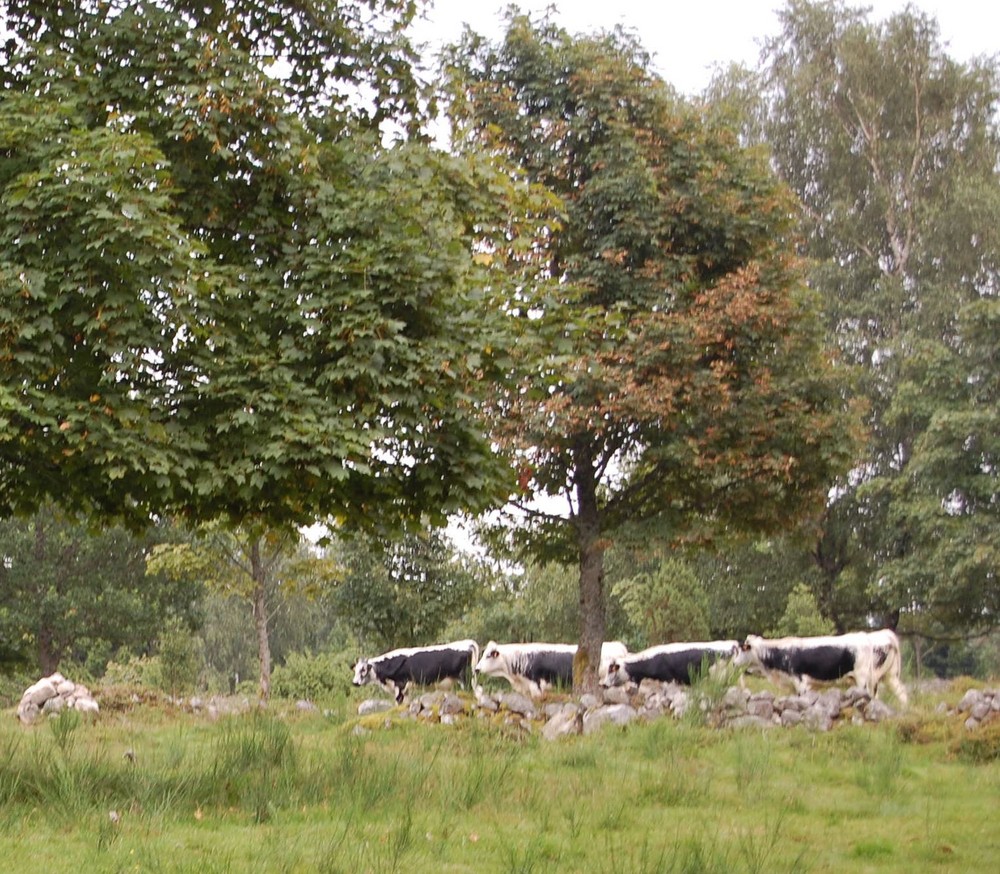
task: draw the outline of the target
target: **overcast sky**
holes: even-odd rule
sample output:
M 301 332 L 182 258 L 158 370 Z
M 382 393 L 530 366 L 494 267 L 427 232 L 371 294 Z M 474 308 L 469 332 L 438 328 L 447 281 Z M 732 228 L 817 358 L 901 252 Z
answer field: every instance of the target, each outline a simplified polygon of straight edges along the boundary
M 733 61 L 755 65 L 762 40 L 778 32 L 776 11 L 785 5 L 777 0 L 555 0 L 521 0 L 515 4 L 523 11 L 539 14 L 553 4 L 558 10 L 557 21 L 571 33 L 589 33 L 621 24 L 635 31 L 644 47 L 653 55 L 654 65 L 661 76 L 687 96 L 698 93 L 708 84 L 714 68 L 727 66 Z M 996 0 L 918 0 L 911 5 L 937 19 L 942 39 L 953 58 L 963 62 L 982 54 L 1000 54 L 1000 2 Z M 501 34 L 502 10 L 510 5 L 509 0 L 435 0 L 426 18 L 415 30 L 416 39 L 427 43 L 430 51 L 457 38 L 466 22 L 477 32 L 495 39 Z M 847 4 L 873 8 L 873 20 L 883 20 L 908 5 L 900 0 L 872 0 Z

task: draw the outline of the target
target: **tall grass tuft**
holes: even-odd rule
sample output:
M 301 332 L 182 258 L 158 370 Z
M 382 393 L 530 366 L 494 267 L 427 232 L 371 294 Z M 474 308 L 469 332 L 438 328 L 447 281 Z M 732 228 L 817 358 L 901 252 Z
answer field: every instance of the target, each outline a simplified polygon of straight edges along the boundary
M 859 760 L 855 768 L 855 783 L 871 796 L 883 798 L 893 795 L 899 790 L 899 782 L 903 769 L 903 753 L 902 744 L 895 732 L 883 731 L 870 731 L 867 744 L 859 750 Z
M 217 741 L 211 771 L 211 788 L 216 800 L 232 806 L 242 807 L 250 811 L 256 823 L 270 821 L 276 808 L 294 800 L 297 774 L 297 762 L 289 728 L 285 723 L 265 713 L 255 713 L 250 717 L 234 717 L 224 723 Z
M 64 709 L 59 714 L 49 717 L 48 724 L 56 744 L 62 754 L 67 754 L 72 745 L 74 737 L 80 725 L 81 720 L 80 713 L 74 709 Z

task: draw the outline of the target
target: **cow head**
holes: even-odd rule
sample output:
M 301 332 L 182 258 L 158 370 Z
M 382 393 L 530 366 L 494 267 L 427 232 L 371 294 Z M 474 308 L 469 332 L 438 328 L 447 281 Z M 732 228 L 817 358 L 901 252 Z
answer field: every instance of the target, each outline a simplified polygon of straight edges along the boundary
M 732 660 L 733 666 L 744 668 L 754 666 L 757 661 L 756 652 L 763 642 L 763 638 L 758 635 L 748 635 L 743 643 L 734 649 Z
M 488 676 L 494 676 L 504 671 L 506 667 L 504 657 L 495 641 L 490 641 L 484 649 L 482 656 L 474 669 L 476 673 L 482 673 Z
M 600 685 L 609 688 L 627 683 L 628 676 L 620 660 L 616 658 L 610 661 L 607 666 L 607 670 L 601 678 Z
M 368 659 L 361 658 L 354 666 L 354 672 L 353 685 L 359 686 L 376 683 L 377 680 L 374 667 Z

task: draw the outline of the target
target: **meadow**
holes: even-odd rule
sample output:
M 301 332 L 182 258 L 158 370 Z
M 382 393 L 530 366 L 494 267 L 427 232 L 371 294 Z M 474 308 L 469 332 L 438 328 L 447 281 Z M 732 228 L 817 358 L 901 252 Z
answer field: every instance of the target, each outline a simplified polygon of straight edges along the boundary
M 57 872 L 374 872 L 608 872 L 614 874 L 649 872 L 991 872 L 1000 864 L 1000 720 L 968 738 L 959 718 L 936 711 L 936 699 L 918 697 L 908 714 L 881 725 L 842 725 L 827 734 L 795 729 L 717 730 L 669 719 L 550 742 L 502 723 L 472 718 L 454 726 L 420 724 L 393 714 L 357 719 L 355 697 L 345 696 L 311 713 L 288 704 L 214 720 L 154 704 L 107 709 L 92 721 L 65 715 L 26 729 L 8 713 L 0 724 L 0 870 Z

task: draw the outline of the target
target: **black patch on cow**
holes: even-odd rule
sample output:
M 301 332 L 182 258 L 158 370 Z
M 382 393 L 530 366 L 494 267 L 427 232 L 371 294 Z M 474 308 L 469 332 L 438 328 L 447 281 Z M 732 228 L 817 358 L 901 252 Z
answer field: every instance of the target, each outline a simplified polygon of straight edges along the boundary
M 573 673 L 574 652 L 568 652 L 540 650 L 525 652 L 523 669 L 515 671 L 534 683 L 546 682 L 552 685 L 568 685 L 572 683 Z
M 855 653 L 847 647 L 831 645 L 809 647 L 765 648 L 760 657 L 761 663 L 765 669 L 782 671 L 794 676 L 807 676 L 820 681 L 830 681 L 840 679 L 853 671 L 855 664 Z
M 423 650 L 408 654 L 401 654 L 372 662 L 379 683 L 390 681 L 395 684 L 397 702 L 401 701 L 406 683 L 411 682 L 420 685 L 431 685 L 447 678 L 462 680 L 466 672 L 471 669 L 472 653 L 469 649 L 442 649 Z
M 881 668 L 886 662 L 888 660 L 890 652 L 889 648 L 876 646 L 874 649 L 874 660 L 875 662 L 874 667 L 877 669 Z
M 699 648 L 692 648 L 678 651 L 658 653 L 650 657 L 641 659 L 630 659 L 621 663 L 629 678 L 637 683 L 644 679 L 651 679 L 666 682 L 673 682 L 690 685 L 693 679 L 700 674 L 703 664 L 710 665 L 726 654 L 715 649 Z

